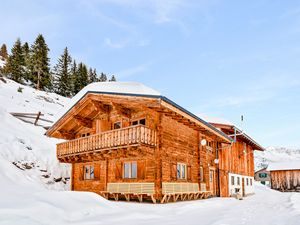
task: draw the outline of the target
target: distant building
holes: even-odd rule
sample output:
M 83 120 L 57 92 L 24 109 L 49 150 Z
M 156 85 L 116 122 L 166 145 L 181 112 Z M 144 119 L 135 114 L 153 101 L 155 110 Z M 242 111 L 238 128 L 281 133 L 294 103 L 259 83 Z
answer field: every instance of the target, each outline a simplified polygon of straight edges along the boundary
M 293 161 L 289 162 L 285 162 L 273 163 L 269 165 L 267 170 L 270 171 L 271 181 L 271 188 L 277 190 L 284 192 L 293 191 L 295 191 L 300 192 L 300 161 Z
M 270 184 L 270 172 L 266 170 L 268 169 L 266 168 L 262 168 L 264 169 L 261 169 L 255 172 L 255 173 L 254 177 L 255 181 L 259 181 L 261 184 L 268 185 Z

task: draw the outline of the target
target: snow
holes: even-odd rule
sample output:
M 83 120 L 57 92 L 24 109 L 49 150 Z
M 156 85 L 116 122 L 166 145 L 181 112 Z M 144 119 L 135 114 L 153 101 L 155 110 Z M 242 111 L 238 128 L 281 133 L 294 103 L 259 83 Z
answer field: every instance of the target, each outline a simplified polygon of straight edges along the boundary
M 298 225 L 300 218 L 300 193 L 283 193 L 271 190 L 259 184 L 255 184 L 255 194 L 240 201 L 232 198 L 215 198 L 204 200 L 190 201 L 166 204 L 162 205 L 158 204 L 134 203 L 107 201 L 95 193 L 83 192 L 69 192 L 70 183 L 65 179 L 70 176 L 70 166 L 58 163 L 55 153 L 55 144 L 61 140 L 48 138 L 44 135 L 45 129 L 22 122 L 8 112 L 34 112 L 41 111 L 50 119 L 54 118 L 56 112 L 64 109 L 63 105 L 68 103 L 69 99 L 53 94 L 37 91 L 29 87 L 23 86 L 8 79 L 6 84 L 0 81 L 0 170 L 0 224 L 13 225 L 59 224 L 63 225 L 67 224 L 90 225 L 102 224 L 106 225 L 115 224 L 131 225 L 136 224 L 169 224 L 236 225 L 244 224 L 249 225 L 255 224 L 260 225 Z M 256 156 L 262 162 L 267 162 L 285 159 L 298 157 L 296 151 L 292 154 L 287 150 L 278 151 L 270 148 L 264 155 Z M 21 93 L 16 90 L 20 87 L 24 88 Z M 53 180 L 61 178 L 61 183 Z
M 233 123 L 225 119 L 217 117 L 205 115 L 206 114 L 199 114 L 199 117 L 208 122 L 208 123 L 221 124 L 225 125 L 236 126 Z
M 274 162 L 270 164 L 269 165 L 267 169 L 269 171 L 286 170 L 300 170 L 300 161 L 287 161 L 285 162 Z
M 300 161 L 300 149 L 289 149 L 281 147 L 269 147 L 264 150 L 266 151 L 256 151 L 254 152 L 255 160 L 255 168 L 256 170 L 267 167 L 270 164 L 278 162 L 279 162 Z
M 96 82 L 88 85 L 84 88 L 72 98 L 70 102 L 68 103 L 64 109 L 59 111 L 56 116 L 54 122 L 55 123 L 66 113 L 88 92 L 114 93 L 125 94 L 144 95 L 155 96 L 159 96 L 162 94 L 161 93 L 155 90 L 140 83 L 134 82 Z
M 0 58 L 0 68 L 4 67 L 5 63 L 5 61 Z
M 0 144 L 0 161 L 9 162 L 10 166 L 15 170 L 9 172 L 14 178 L 13 172 L 18 169 L 26 180 L 30 180 L 38 185 L 48 189 L 69 190 L 69 165 L 65 164 L 60 164 L 56 158 L 55 145 L 62 140 L 48 138 L 44 134 L 46 130 L 41 127 L 26 123 L 12 116 L 9 112 L 26 112 L 37 113 L 38 110 L 44 113 L 46 118 L 52 119 L 56 111 L 63 107 L 63 104 L 69 100 L 58 95 L 35 90 L 29 87 L 21 85 L 6 78 L 6 83 L 0 81 L 0 115 L 1 121 Z M 17 91 L 19 88 L 23 88 L 22 93 Z
M 0 219 L 2 224 L 24 224 L 28 225 L 43 224 L 83 224 L 87 225 L 102 224 L 108 225 L 115 224 L 122 224 L 126 225 L 139 224 L 183 224 L 219 225 L 223 224 L 234 225 L 238 225 L 242 224 L 249 225 L 282 225 L 286 224 L 293 225 L 298 225 L 300 218 L 300 193 L 283 193 L 271 190 L 266 187 L 256 184 L 256 195 L 248 197 L 243 200 L 238 200 L 231 198 L 215 198 L 204 200 L 189 201 L 161 205 L 157 204 L 130 203 L 109 201 L 104 199 L 97 194 L 84 192 L 68 192 L 49 191 L 36 188 L 32 189 L 20 181 L 21 187 L 12 185 L 10 190 L 7 185 L 0 193 Z

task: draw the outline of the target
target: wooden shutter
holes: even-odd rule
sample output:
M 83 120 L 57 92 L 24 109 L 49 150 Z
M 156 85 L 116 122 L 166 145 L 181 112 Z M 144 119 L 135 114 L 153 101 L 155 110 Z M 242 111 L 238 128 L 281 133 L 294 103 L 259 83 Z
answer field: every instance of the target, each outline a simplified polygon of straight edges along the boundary
M 137 178 L 140 179 L 145 179 L 145 171 L 146 165 L 145 167 L 146 162 L 143 160 L 141 160 L 137 162 Z
M 120 179 L 122 179 L 122 162 L 116 162 L 116 166 L 115 177 L 117 180 Z
M 187 166 L 187 180 L 191 180 L 191 166 Z
M 171 178 L 172 180 L 176 180 L 177 178 L 177 164 L 173 164 L 175 163 L 171 164 Z
M 80 165 L 79 163 L 79 180 L 82 180 L 80 181 L 84 180 L 84 171 L 85 173 L 84 168 L 85 168 L 84 165 Z
M 99 163 L 95 163 L 94 166 L 94 178 L 95 180 L 99 180 L 100 178 L 100 164 Z

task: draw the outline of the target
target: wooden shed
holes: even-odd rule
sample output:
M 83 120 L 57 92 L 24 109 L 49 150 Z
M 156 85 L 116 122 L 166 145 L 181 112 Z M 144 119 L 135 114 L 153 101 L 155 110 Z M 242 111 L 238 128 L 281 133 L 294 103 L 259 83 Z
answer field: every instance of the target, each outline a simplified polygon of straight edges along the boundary
M 296 192 L 300 192 L 300 161 L 290 161 L 288 162 L 283 162 L 271 163 L 268 167 L 268 171 L 270 171 L 271 181 L 271 187 L 272 189 L 284 192 L 291 192 L 295 191 Z
M 224 165 L 221 160 L 231 160 L 230 156 L 224 159 L 221 152 L 231 148 L 233 139 L 211 124 L 203 120 L 154 90 L 138 83 L 122 82 L 91 83 L 75 96 L 69 106 L 59 115 L 57 120 L 45 135 L 52 137 L 66 139 L 66 141 L 57 145 L 57 156 L 60 162 L 72 164 L 72 190 L 81 191 L 93 191 L 109 199 L 117 200 L 121 199 L 141 201 L 148 201 L 165 203 L 170 201 L 187 200 L 205 198 L 209 196 L 229 196 L 228 185 L 229 177 L 223 179 L 224 173 L 220 171 L 219 165 Z M 247 163 L 247 171 L 253 169 L 253 160 Z M 245 163 L 245 161 L 238 161 L 238 163 Z M 240 164 L 235 166 L 246 167 Z

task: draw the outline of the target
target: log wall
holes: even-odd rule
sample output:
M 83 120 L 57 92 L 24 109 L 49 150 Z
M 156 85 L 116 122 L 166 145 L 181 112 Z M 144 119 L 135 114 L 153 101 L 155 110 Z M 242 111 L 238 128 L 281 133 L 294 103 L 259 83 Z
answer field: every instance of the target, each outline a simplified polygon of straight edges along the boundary
M 284 171 L 272 171 L 270 172 L 271 178 L 271 188 L 277 190 L 284 192 L 287 191 L 296 191 L 300 192 L 300 170 L 286 170 Z
M 223 145 L 219 152 L 219 159 L 220 165 L 219 163 L 220 173 L 220 196 L 224 197 L 228 197 L 230 193 L 229 188 L 229 173 L 252 177 L 254 176 L 254 161 L 253 148 L 249 145 L 241 141 L 237 140 L 238 141 L 230 145 L 226 145 L 228 146 Z

